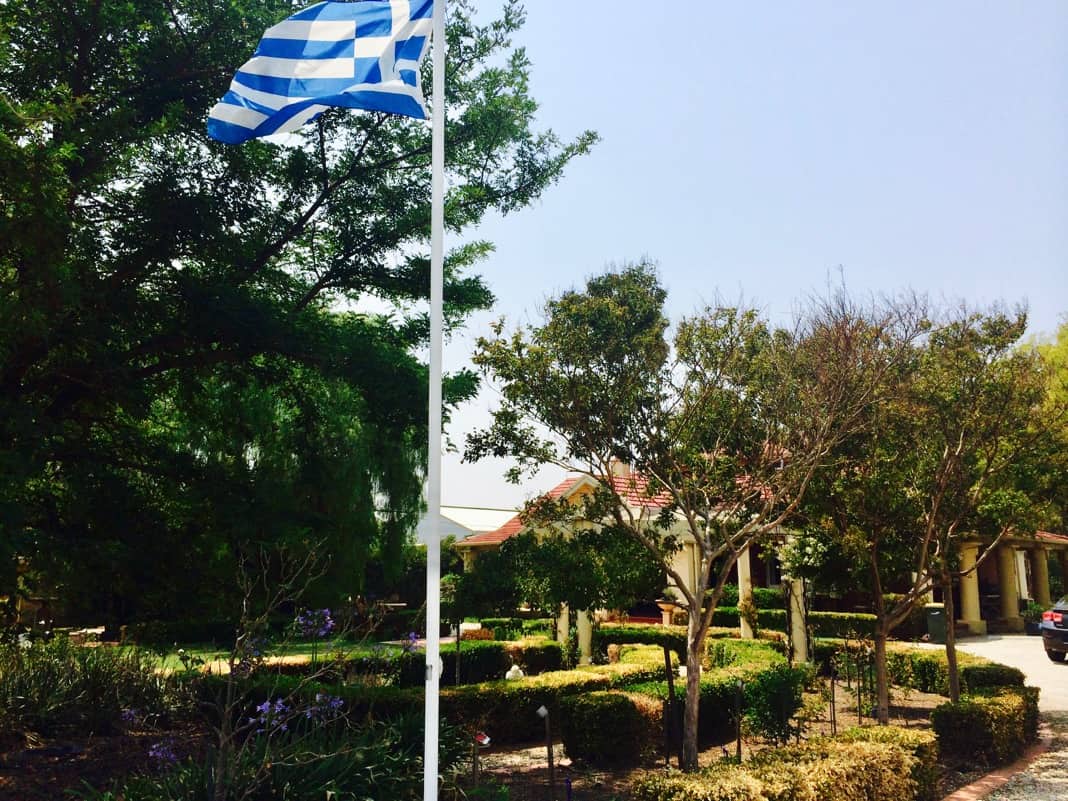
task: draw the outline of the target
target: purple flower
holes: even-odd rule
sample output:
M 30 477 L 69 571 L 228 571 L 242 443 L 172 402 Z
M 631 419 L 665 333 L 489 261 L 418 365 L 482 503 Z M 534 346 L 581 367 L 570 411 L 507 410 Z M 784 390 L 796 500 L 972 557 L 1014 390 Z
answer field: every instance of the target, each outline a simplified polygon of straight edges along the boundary
M 138 721 L 140 716 L 139 710 L 131 708 L 125 708 L 120 712 L 120 717 L 123 722 L 130 723 L 134 723 Z
M 173 749 L 173 741 L 169 740 L 164 740 L 153 745 L 149 750 L 148 754 L 149 758 L 162 763 L 176 763 L 178 758 Z
M 318 610 L 305 610 L 298 615 L 294 622 L 296 629 L 301 636 L 308 638 L 314 637 L 323 638 L 329 635 L 336 627 L 329 608 Z

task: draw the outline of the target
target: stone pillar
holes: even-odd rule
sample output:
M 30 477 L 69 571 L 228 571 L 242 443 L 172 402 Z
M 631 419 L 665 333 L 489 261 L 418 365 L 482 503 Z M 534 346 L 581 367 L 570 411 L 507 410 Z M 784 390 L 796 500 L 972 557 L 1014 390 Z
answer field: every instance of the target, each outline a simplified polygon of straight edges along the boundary
M 564 604 L 556 621 L 556 640 L 565 646 L 565 651 L 569 632 L 570 624 L 570 616 L 568 607 Z
M 978 576 L 975 567 L 978 550 L 978 544 L 972 543 L 964 543 L 961 547 L 961 563 L 960 594 L 961 599 L 960 618 L 972 634 L 985 634 L 987 630 L 986 622 L 981 619 Z
M 738 558 L 736 564 L 738 580 L 739 610 L 743 607 L 744 602 L 748 599 L 749 605 L 753 602 L 750 549 L 747 545 Z M 740 631 L 742 639 L 753 639 L 755 635 L 752 628 L 742 615 L 740 615 Z
M 1023 631 L 1023 621 L 1019 614 L 1019 598 L 1016 574 L 1016 561 L 1014 548 L 1010 545 L 1000 545 L 997 550 L 997 559 L 1001 600 L 1001 615 L 1010 631 Z
M 790 639 L 795 663 L 808 662 L 810 658 L 808 646 L 804 600 L 805 589 L 803 580 L 784 576 L 784 581 L 789 582 L 789 599 Z
M 1031 569 L 1034 582 L 1034 601 L 1045 608 L 1051 607 L 1053 602 L 1051 597 L 1049 577 L 1048 552 L 1044 547 L 1036 547 L 1028 553 L 1031 560 Z
M 592 637 L 593 627 L 589 612 L 586 610 L 577 611 L 576 620 L 579 651 L 579 663 L 584 666 L 592 663 Z

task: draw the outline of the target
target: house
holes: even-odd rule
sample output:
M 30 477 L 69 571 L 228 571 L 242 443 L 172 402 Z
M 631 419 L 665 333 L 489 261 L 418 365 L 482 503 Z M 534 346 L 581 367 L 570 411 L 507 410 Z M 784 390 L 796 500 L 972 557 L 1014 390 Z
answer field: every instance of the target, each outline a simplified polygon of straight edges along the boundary
M 976 562 L 986 547 L 980 539 L 963 539 L 961 546 L 961 576 L 953 591 L 959 626 L 974 634 L 985 634 L 988 630 L 1023 631 L 1022 609 L 1030 602 L 1045 607 L 1051 606 L 1050 560 L 1054 558 L 1064 589 L 1068 593 L 1068 536 L 1039 530 L 1033 534 L 1014 534 L 1004 538 L 976 569 Z M 778 586 L 784 578 L 773 550 L 755 545 L 742 553 L 732 571 L 732 580 L 738 583 L 741 597 L 753 586 Z M 654 517 L 668 504 L 668 497 L 651 495 L 645 478 L 630 472 L 625 465 L 617 464 L 609 480 L 635 516 Z M 498 547 L 509 538 L 531 529 L 516 512 L 496 528 L 474 534 L 457 544 L 467 570 L 481 553 Z M 682 546 L 674 556 L 672 566 L 691 589 L 695 585 L 700 556 L 691 535 L 680 521 L 677 531 Z M 598 480 L 586 475 L 571 475 L 547 492 L 544 497 L 578 502 L 598 485 Z M 590 622 L 580 610 L 577 621 L 581 637 Z M 743 636 L 753 636 L 744 621 L 741 626 Z M 939 600 L 940 591 L 934 590 L 928 600 Z
M 491 532 L 499 528 L 517 514 L 517 509 L 458 506 L 440 506 L 439 535 L 442 539 L 452 537 L 458 542 L 470 537 Z M 425 543 L 429 534 L 429 516 L 423 516 L 416 528 L 415 537 L 417 542 Z
M 665 493 L 654 494 L 649 488 L 648 480 L 621 463 L 615 463 L 611 477 L 599 480 L 585 474 L 569 476 L 542 496 L 550 500 L 578 503 L 597 488 L 603 480 L 610 481 L 614 490 L 625 502 L 631 514 L 637 518 L 652 521 L 670 504 L 670 496 Z M 777 560 L 771 550 L 763 551 L 758 545 L 744 551 L 731 571 L 743 598 L 753 586 L 776 586 L 782 579 Z M 457 543 L 456 547 L 463 557 L 465 570 L 470 568 L 481 553 L 499 548 L 504 541 L 525 532 L 538 530 L 523 521 L 521 514 L 517 513 L 496 529 L 473 535 Z M 673 557 L 671 566 L 689 590 L 695 588 L 700 567 L 700 553 L 685 523 L 680 519 L 672 531 L 678 538 L 680 547 Z M 592 628 L 588 610 L 578 610 L 576 620 L 580 643 L 580 651 L 586 659 L 589 654 L 589 641 Z M 565 632 L 570 623 L 567 609 L 556 624 Z M 753 637 L 753 632 L 744 621 L 741 626 L 742 637 Z M 661 621 L 670 623 L 670 611 L 664 611 Z

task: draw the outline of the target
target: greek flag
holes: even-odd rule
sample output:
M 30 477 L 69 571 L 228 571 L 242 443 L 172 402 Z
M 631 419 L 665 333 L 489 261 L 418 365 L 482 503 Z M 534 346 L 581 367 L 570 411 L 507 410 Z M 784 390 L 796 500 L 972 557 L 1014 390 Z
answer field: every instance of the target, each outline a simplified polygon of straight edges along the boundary
M 210 110 L 207 128 L 210 137 L 233 144 L 270 134 L 292 132 L 333 106 L 374 110 L 424 119 L 428 118 L 419 81 L 419 64 L 427 48 L 431 33 L 433 0 L 366 0 L 351 2 L 325 1 L 300 11 L 266 31 L 251 59 L 237 71 L 226 95 Z

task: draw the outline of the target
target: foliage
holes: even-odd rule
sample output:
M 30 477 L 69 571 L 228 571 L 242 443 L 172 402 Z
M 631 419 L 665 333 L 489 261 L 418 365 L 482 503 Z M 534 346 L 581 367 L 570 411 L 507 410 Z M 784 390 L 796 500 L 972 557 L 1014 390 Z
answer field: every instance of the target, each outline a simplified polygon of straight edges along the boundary
M 89 648 L 72 645 L 66 638 L 57 637 L 49 641 L 36 641 L 25 647 L 17 643 L 0 643 L 0 729 L 8 731 L 29 730 L 48 733 L 69 725 L 85 733 L 110 734 L 120 728 L 124 711 L 136 710 L 139 718 L 158 721 L 168 716 L 181 701 L 175 683 L 157 674 L 155 659 L 134 649 Z
M 948 702 L 935 708 L 931 716 L 932 725 L 939 738 L 940 747 L 943 754 L 966 761 L 970 764 L 1000 765 L 1009 763 L 1022 754 L 1026 746 L 1036 738 L 1038 717 L 1037 705 L 1038 691 L 1034 688 L 1015 688 L 982 695 L 975 694 L 965 696 L 958 702 Z
M 666 773 L 648 773 L 635 782 L 634 797 L 636 801 L 816 801 L 906 801 L 919 798 L 911 772 L 916 759 L 905 749 L 886 743 L 815 740 L 801 745 L 763 751 L 745 765 L 728 764 L 711 767 L 694 774 Z
M 803 691 L 810 678 L 810 671 L 807 666 L 793 666 L 779 664 L 751 676 L 744 686 L 744 720 L 750 731 L 761 737 L 774 743 L 783 744 L 801 733 L 796 718 L 803 702 Z
M 592 692 L 563 699 L 560 706 L 560 736 L 566 752 L 572 760 L 580 760 L 595 766 L 634 765 L 653 752 L 662 741 L 663 723 L 663 710 L 660 703 L 646 695 L 613 691 L 609 692 Z
M 944 652 L 925 649 L 895 647 L 888 650 L 887 659 L 889 675 L 893 683 L 930 693 L 949 695 L 949 673 L 948 662 Z M 1023 687 L 1024 675 L 1020 670 L 972 655 L 963 653 L 958 655 L 960 667 L 960 680 L 963 691 L 978 691 L 989 688 L 1002 687 Z
M 753 601 L 757 609 L 785 609 L 785 598 L 781 588 L 773 587 L 752 587 Z M 718 605 L 722 607 L 738 607 L 738 587 L 734 584 L 725 584 L 721 592 Z
M 687 639 L 685 627 L 639 624 L 619 624 L 603 623 L 595 629 L 592 646 L 595 653 L 605 656 L 609 644 L 651 644 L 669 648 L 682 660 L 686 659 L 686 645 Z
M 371 552 L 391 566 L 420 514 L 426 434 L 426 367 L 418 360 L 429 330 L 419 304 L 428 297 L 430 129 L 420 121 L 333 109 L 282 142 L 257 141 L 233 148 L 206 138 L 205 115 L 265 29 L 293 11 L 290 0 L 208 3 L 197 0 L 47 0 L 4 3 L 0 60 L 0 407 L 0 595 L 13 591 L 15 556 L 30 557 L 33 581 L 57 591 L 73 615 L 113 621 L 217 615 L 232 603 L 234 563 L 250 544 L 316 542 L 333 555 L 307 603 L 323 606 L 349 594 Z M 461 238 L 487 214 L 515 212 L 538 198 L 597 137 L 587 131 L 569 142 L 536 127 L 537 104 L 530 94 L 530 62 L 511 39 L 524 21 L 520 6 L 508 0 L 499 19 L 477 20 L 470 2 L 452 2 L 448 33 L 451 61 L 447 100 L 445 225 Z M 445 264 L 445 317 L 450 328 L 493 301 L 490 290 L 468 270 L 492 250 L 487 242 L 459 240 Z M 447 407 L 474 395 L 477 378 L 467 371 L 445 378 Z M 371 298 L 382 311 L 359 312 Z
M 736 710 L 740 707 L 743 714 L 747 708 L 748 692 L 745 688 L 752 681 L 758 681 L 761 675 L 786 667 L 785 657 L 770 643 L 753 640 L 714 640 L 708 650 L 707 666 L 700 675 L 697 713 L 698 729 L 702 740 L 707 742 L 719 737 L 733 735 L 738 721 Z M 653 696 L 662 700 L 668 697 L 668 684 L 661 676 L 654 681 L 644 681 L 627 685 L 629 691 Z M 739 697 L 739 681 L 743 687 Z
M 190 760 L 158 775 L 148 774 L 130 779 L 119 789 L 103 792 L 88 791 L 80 796 L 84 801 L 213 801 L 236 801 L 250 796 L 265 801 L 320 801 L 325 797 L 345 801 L 361 801 L 368 798 L 386 798 L 413 801 L 422 797 L 422 716 L 412 715 L 388 721 L 373 722 L 359 727 L 345 725 L 313 726 L 306 731 L 258 737 L 253 747 L 233 752 L 237 764 L 230 765 L 227 774 L 232 780 L 221 797 L 216 791 L 215 757 L 210 753 L 204 760 Z M 458 729 L 445 725 L 440 732 L 441 751 L 438 758 L 445 776 L 450 774 L 466 754 L 467 742 Z M 268 766 L 265 775 L 259 769 Z
M 907 751 L 916 759 L 910 775 L 917 787 L 915 801 L 936 801 L 941 798 L 940 787 L 941 768 L 938 763 L 939 754 L 938 739 L 931 731 L 913 728 L 905 728 L 894 726 L 870 726 L 866 727 L 852 727 L 838 734 L 837 739 L 844 742 L 871 742 L 891 744 Z
M 589 278 L 584 289 L 565 292 L 546 303 L 543 323 L 506 335 L 501 321 L 491 338 L 480 340 L 475 362 L 500 388 L 502 402 L 489 429 L 469 435 L 465 459 L 511 456 L 513 480 L 546 464 L 563 467 L 588 478 L 584 495 L 536 498 L 524 511 L 525 522 L 535 529 L 592 530 L 637 542 L 662 564 L 670 588 L 690 615 L 687 692 L 692 716 L 698 691 L 698 663 L 718 599 L 738 553 L 775 530 L 790 517 L 831 446 L 851 430 L 875 380 L 899 354 L 883 345 L 883 331 L 899 324 L 892 316 L 831 303 L 816 304 L 793 331 L 775 330 L 753 309 L 719 306 L 680 322 L 670 343 L 664 311 L 665 292 L 648 263 Z M 684 540 L 694 545 L 701 567 L 692 583 L 675 570 L 672 559 Z M 696 767 L 696 717 L 685 721 L 683 756 L 686 766 Z

